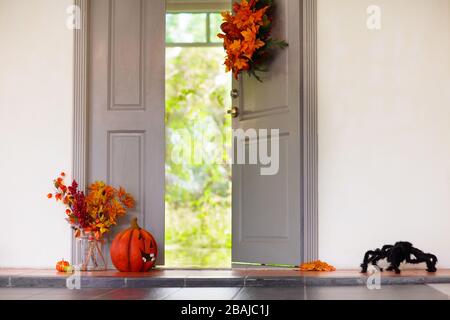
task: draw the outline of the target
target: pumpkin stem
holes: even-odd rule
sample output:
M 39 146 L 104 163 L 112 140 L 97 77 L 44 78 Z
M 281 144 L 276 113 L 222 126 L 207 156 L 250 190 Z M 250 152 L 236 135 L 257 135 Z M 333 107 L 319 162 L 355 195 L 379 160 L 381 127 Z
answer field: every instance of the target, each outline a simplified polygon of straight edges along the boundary
M 134 229 L 140 229 L 140 226 L 139 226 L 137 221 L 139 220 L 135 217 L 134 217 L 131 222 L 131 228 Z

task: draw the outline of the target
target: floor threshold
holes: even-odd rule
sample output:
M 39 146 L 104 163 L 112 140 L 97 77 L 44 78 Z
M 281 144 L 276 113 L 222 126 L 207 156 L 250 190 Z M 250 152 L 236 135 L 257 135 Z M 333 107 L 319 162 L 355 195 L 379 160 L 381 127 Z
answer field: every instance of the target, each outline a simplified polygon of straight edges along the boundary
M 141 288 L 164 287 L 292 287 L 315 286 L 364 286 L 371 281 L 375 283 L 377 276 L 381 285 L 431 284 L 440 283 L 450 283 L 450 269 L 442 269 L 435 273 L 429 273 L 423 270 L 405 270 L 400 275 L 390 272 L 385 272 L 373 275 L 362 274 L 357 270 L 341 270 L 334 272 L 302 272 L 297 269 L 226 269 L 216 270 L 172 269 L 157 268 L 147 273 L 123 273 L 112 270 L 95 272 L 77 272 L 73 274 L 59 273 L 53 270 L 31 269 L 0 269 L 0 287 L 27 288 L 64 288 L 71 284 L 74 286 L 78 285 L 84 288 Z

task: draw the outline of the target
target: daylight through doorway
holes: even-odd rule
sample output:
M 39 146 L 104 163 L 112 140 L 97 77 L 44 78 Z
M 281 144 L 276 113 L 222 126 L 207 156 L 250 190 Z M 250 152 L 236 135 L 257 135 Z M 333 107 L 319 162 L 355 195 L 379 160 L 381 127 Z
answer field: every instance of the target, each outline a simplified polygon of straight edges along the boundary
M 225 115 L 230 104 L 231 76 L 225 73 L 223 64 L 224 52 L 221 44 L 216 37 L 221 21 L 220 13 L 210 12 L 180 13 L 166 14 L 166 160 L 165 164 L 166 176 L 165 200 L 166 267 L 231 268 L 231 166 L 226 160 L 226 155 L 231 147 L 231 119 Z

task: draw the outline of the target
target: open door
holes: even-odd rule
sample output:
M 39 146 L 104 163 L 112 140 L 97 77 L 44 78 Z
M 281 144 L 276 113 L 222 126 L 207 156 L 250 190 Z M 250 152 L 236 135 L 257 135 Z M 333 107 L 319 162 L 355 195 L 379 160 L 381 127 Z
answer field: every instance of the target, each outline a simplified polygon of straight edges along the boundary
M 165 106 L 164 87 L 165 41 L 164 37 L 165 23 L 165 0 L 90 0 L 90 16 L 88 130 L 89 134 L 88 165 L 88 183 L 101 179 L 114 186 L 122 186 L 136 198 L 137 206 L 115 229 L 116 233 L 128 225 L 133 216 L 137 216 L 140 224 L 155 235 L 159 249 L 158 265 L 164 263 L 164 162 L 165 151 L 164 118 Z M 111 239 L 116 234 L 110 234 Z
M 250 78 L 246 75 L 241 77 L 239 81 L 234 81 L 232 94 L 234 111 L 233 129 L 253 130 L 268 129 L 279 129 L 279 168 L 274 175 L 262 175 L 260 169 L 265 166 L 258 159 L 258 164 L 233 164 L 232 221 L 232 262 L 240 262 L 268 264 L 299 265 L 301 257 L 301 212 L 300 199 L 301 189 L 300 90 L 300 23 L 301 15 L 299 1 L 279 0 L 276 3 L 276 16 L 273 33 L 276 38 L 284 39 L 290 44 L 287 49 L 279 52 L 268 73 L 261 74 L 263 83 L 258 82 L 255 78 Z M 246 149 L 265 138 L 260 136 L 256 138 L 235 139 L 234 143 L 244 143 Z M 272 148 L 272 152 L 277 152 L 276 148 Z

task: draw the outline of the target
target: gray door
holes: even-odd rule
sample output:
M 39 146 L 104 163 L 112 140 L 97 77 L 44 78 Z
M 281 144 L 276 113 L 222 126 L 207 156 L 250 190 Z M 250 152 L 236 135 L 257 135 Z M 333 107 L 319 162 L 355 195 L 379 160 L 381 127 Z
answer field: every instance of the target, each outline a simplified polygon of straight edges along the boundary
M 158 264 L 164 264 L 164 162 L 165 146 L 164 121 L 165 103 L 164 99 L 165 27 L 165 0 L 91 0 L 90 5 L 90 20 L 89 119 L 88 123 L 89 141 L 88 164 L 88 181 L 103 180 L 114 186 L 122 186 L 137 199 L 137 207 L 115 228 L 115 232 L 126 227 L 132 216 L 138 217 L 140 225 L 155 235 L 159 248 Z
M 234 81 L 233 88 L 239 91 L 239 97 L 233 100 L 233 106 L 238 108 L 240 114 L 233 122 L 233 129 L 252 129 L 279 129 L 279 169 L 275 175 L 261 175 L 261 164 L 233 165 L 232 221 L 233 228 L 232 256 L 233 262 L 247 262 L 269 264 L 281 264 L 298 265 L 301 257 L 300 172 L 300 56 L 300 10 L 299 1 L 278 0 L 273 37 L 288 40 L 289 48 L 278 55 L 267 74 L 262 74 L 263 83 L 259 83 L 253 78 L 241 77 L 240 81 Z M 257 142 L 258 138 L 251 138 L 244 144 L 247 148 Z M 259 141 L 264 140 L 259 136 Z

